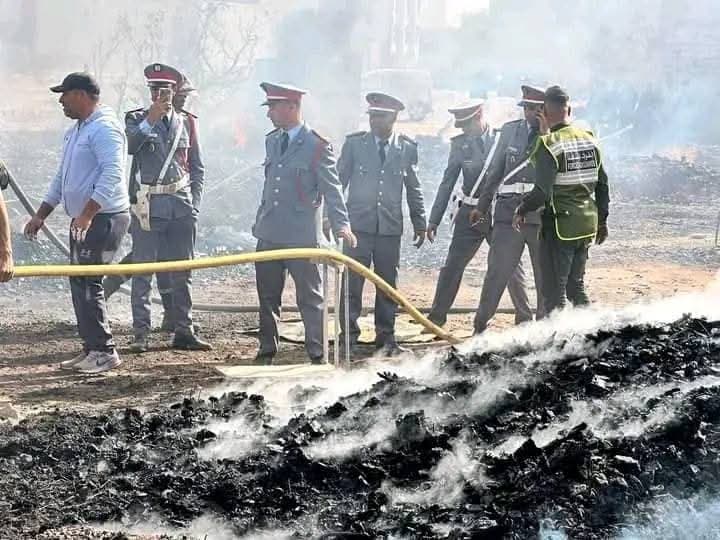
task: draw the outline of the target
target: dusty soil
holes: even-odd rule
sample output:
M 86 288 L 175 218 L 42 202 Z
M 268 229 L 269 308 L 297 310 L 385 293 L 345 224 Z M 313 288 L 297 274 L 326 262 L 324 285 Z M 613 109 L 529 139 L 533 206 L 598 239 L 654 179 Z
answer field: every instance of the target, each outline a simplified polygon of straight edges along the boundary
M 50 409 L 113 407 L 149 405 L 191 395 L 219 384 L 223 380 L 214 367 L 221 364 L 243 364 L 252 362 L 257 341 L 245 333 L 257 324 L 256 315 L 212 313 L 195 313 L 202 335 L 213 343 L 215 350 L 207 353 L 180 352 L 169 349 L 170 335 L 157 332 L 152 336 L 151 351 L 142 355 L 131 354 L 126 350 L 132 336 L 128 298 L 120 294 L 110 300 L 110 308 L 115 334 L 124 363 L 120 368 L 104 375 L 86 376 L 58 370 L 57 363 L 76 355 L 80 346 L 72 316 L 69 294 L 61 294 L 33 296 L 33 311 L 22 308 L 29 298 L 17 303 L 5 302 L 0 323 L 0 401 L 9 401 L 23 414 Z M 598 303 L 620 306 L 631 302 L 646 301 L 704 288 L 714 278 L 714 270 L 693 266 L 630 263 L 620 266 L 590 266 L 587 279 L 591 296 Z M 196 290 L 196 302 L 257 304 L 253 277 L 236 277 L 204 283 L 199 273 Z M 408 270 L 403 276 L 402 291 L 414 305 L 429 305 L 438 274 Z M 455 305 L 475 306 L 479 297 L 484 265 L 478 263 L 470 266 Z M 451 316 L 446 327 L 457 334 L 467 333 L 472 328 L 472 314 Z M 278 362 L 306 361 L 300 345 L 285 342 Z M 512 315 L 497 315 L 492 330 L 499 330 L 512 324 Z M 444 342 L 410 346 L 419 353 L 426 348 L 445 347 Z M 294 294 L 291 283 L 286 292 L 286 304 L 292 306 Z M 372 286 L 366 288 L 366 304 L 371 306 Z M 287 319 L 296 318 L 296 314 L 288 313 Z M 503 307 L 511 307 L 504 298 Z M 161 319 L 157 310 L 156 322 Z

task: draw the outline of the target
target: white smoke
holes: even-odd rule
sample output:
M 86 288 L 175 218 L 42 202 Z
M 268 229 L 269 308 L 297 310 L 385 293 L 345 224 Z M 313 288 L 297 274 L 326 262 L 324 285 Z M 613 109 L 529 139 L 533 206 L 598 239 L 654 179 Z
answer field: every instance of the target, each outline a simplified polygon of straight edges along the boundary
M 394 432 L 394 420 L 398 415 L 422 409 L 428 419 L 439 421 L 456 414 L 479 415 L 508 394 L 510 387 L 530 384 L 534 378 L 534 369 L 567 356 L 591 356 L 597 353 L 597 345 L 588 342 L 583 336 L 602 330 L 610 331 L 634 324 L 667 324 L 687 314 L 697 317 L 720 318 L 720 279 L 716 279 L 705 291 L 680 295 L 654 302 L 633 304 L 620 309 L 599 306 L 561 311 L 544 320 L 511 328 L 501 332 L 489 331 L 460 345 L 458 349 L 461 354 L 523 350 L 535 350 L 516 359 L 526 367 L 522 373 L 506 367 L 493 371 L 481 367 L 470 374 L 450 374 L 440 370 L 441 362 L 447 352 L 443 349 L 432 351 L 418 358 L 411 356 L 390 360 L 374 358 L 360 367 L 332 372 L 321 377 L 287 380 L 268 379 L 255 381 L 241 389 L 265 396 L 269 409 L 276 419 L 272 425 L 280 427 L 298 413 L 298 404 L 291 399 L 296 388 L 315 389 L 302 404 L 303 410 L 317 410 L 332 405 L 344 396 L 366 391 L 378 381 L 377 372 L 389 371 L 410 378 L 417 383 L 434 387 L 462 378 L 471 378 L 477 388 L 470 396 L 457 399 L 435 395 L 413 403 L 402 397 L 386 397 L 370 428 L 363 433 L 338 433 L 309 446 L 308 454 L 320 458 L 341 458 L 355 453 L 361 448 L 380 443 Z M 570 417 L 545 431 L 534 434 L 540 443 L 548 443 L 561 431 L 584 420 L 595 428 L 601 428 L 604 421 L 620 412 L 623 404 L 639 403 L 663 387 L 646 390 L 629 390 L 603 402 L 575 402 Z M 239 421 L 227 430 L 238 432 L 239 444 L 212 445 L 220 456 L 233 457 L 250 451 L 264 441 Z M 628 435 L 641 432 L 662 421 L 673 411 L 660 408 L 646 419 L 626 422 L 621 427 Z M 210 390 L 209 394 L 238 389 L 238 382 L 231 381 L 218 388 Z M 617 432 L 600 429 L 600 434 L 605 437 Z M 682 384 L 685 392 L 693 388 L 695 383 Z M 342 417 L 336 427 L 343 427 Z M 705 384 L 716 384 L 710 378 Z
M 119 523 L 115 522 L 96 525 L 99 530 L 139 535 L 184 535 L 191 539 L 236 540 L 240 538 L 228 525 L 220 519 L 209 515 L 204 515 L 194 520 L 186 528 L 170 527 L 159 515 L 151 515 L 136 523 Z
M 206 444 L 196 451 L 201 459 L 238 459 L 250 453 L 260 445 L 268 443 L 269 439 L 264 431 L 255 424 L 251 423 L 246 417 L 240 414 L 227 421 L 214 421 L 206 425 L 206 428 L 216 434 L 217 439 Z
M 691 538 L 695 540 L 714 540 L 720 537 L 720 501 L 714 499 L 709 501 L 698 498 L 693 500 L 679 500 L 671 498 L 659 503 L 645 515 L 654 515 L 657 519 L 639 521 L 628 526 L 617 536 L 617 540 L 654 540 L 660 538 L 664 540 L 685 540 Z
M 451 507 L 461 503 L 464 497 L 463 492 L 466 483 L 476 487 L 482 485 L 486 480 L 479 462 L 475 456 L 479 449 L 469 445 L 469 437 L 467 433 L 462 433 L 452 446 L 452 450 L 447 452 L 429 474 L 430 480 L 418 489 L 411 489 L 397 488 L 390 482 L 383 483 L 381 489 L 388 497 L 391 504 L 405 504 L 426 505 L 438 504 L 442 506 Z

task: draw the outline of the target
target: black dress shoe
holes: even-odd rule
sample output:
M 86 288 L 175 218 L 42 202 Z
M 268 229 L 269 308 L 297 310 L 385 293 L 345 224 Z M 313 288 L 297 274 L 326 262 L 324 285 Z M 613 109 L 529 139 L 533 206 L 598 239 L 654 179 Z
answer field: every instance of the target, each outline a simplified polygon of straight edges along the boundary
M 322 365 L 326 364 L 322 355 L 318 357 L 311 357 L 311 364 L 316 365 Z
M 176 326 L 174 321 L 171 316 L 169 316 L 166 311 L 163 317 L 160 329 L 163 332 L 171 333 L 175 332 Z M 200 331 L 200 327 L 197 323 L 193 323 L 193 333 L 196 334 Z
M 390 342 L 376 348 L 381 351 L 383 356 L 388 358 L 393 357 L 399 356 L 403 354 L 412 352 L 408 349 L 400 346 L 395 342 Z
M 349 351 L 349 355 L 346 354 L 345 347 L 341 346 L 339 351 L 341 359 L 343 360 L 343 362 L 347 355 L 351 360 L 359 360 L 367 358 L 372 356 L 373 352 L 372 347 L 367 344 L 353 343 L 355 344 L 351 344 Z
M 212 345 L 193 334 L 180 334 L 176 333 L 172 343 L 172 348 L 176 349 L 196 351 L 207 351 L 212 350 Z
M 275 353 L 270 353 L 260 352 L 256 355 L 253 363 L 256 365 L 272 365 Z

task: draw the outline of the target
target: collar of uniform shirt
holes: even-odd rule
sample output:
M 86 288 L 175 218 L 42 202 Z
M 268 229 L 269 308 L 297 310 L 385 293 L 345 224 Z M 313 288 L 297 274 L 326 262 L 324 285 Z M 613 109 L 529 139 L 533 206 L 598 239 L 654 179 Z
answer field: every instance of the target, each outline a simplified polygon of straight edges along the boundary
M 388 148 L 395 145 L 395 133 L 393 132 L 386 140 L 388 144 Z M 378 148 L 380 147 L 380 143 L 384 140 L 377 136 L 374 136 L 374 139 Z
M 304 124 L 300 123 L 296 125 L 289 129 L 284 129 L 282 130 L 283 132 L 288 134 L 288 141 L 291 143 L 298 134 L 302 128 Z

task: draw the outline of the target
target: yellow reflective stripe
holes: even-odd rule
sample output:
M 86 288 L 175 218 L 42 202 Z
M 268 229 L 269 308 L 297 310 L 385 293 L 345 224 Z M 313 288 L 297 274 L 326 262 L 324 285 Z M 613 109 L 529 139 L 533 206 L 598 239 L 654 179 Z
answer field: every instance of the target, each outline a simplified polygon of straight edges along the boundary
M 598 169 L 594 169 L 590 171 L 584 171 L 564 173 L 557 172 L 554 184 L 557 185 L 568 185 L 589 184 L 598 181 Z
M 592 140 L 586 139 L 578 139 L 574 138 L 572 139 L 563 139 L 551 145 L 548 149 L 554 156 L 558 156 L 562 153 L 586 150 L 595 150 L 596 146 Z
M 551 206 L 553 213 L 554 217 L 555 231 L 558 238 L 564 241 L 571 241 L 584 239 L 589 238 L 596 236 L 597 232 L 597 227 L 593 233 L 576 237 L 563 237 L 560 232 L 559 229 L 557 217 L 557 213 L 554 204 L 554 196 L 551 200 Z

